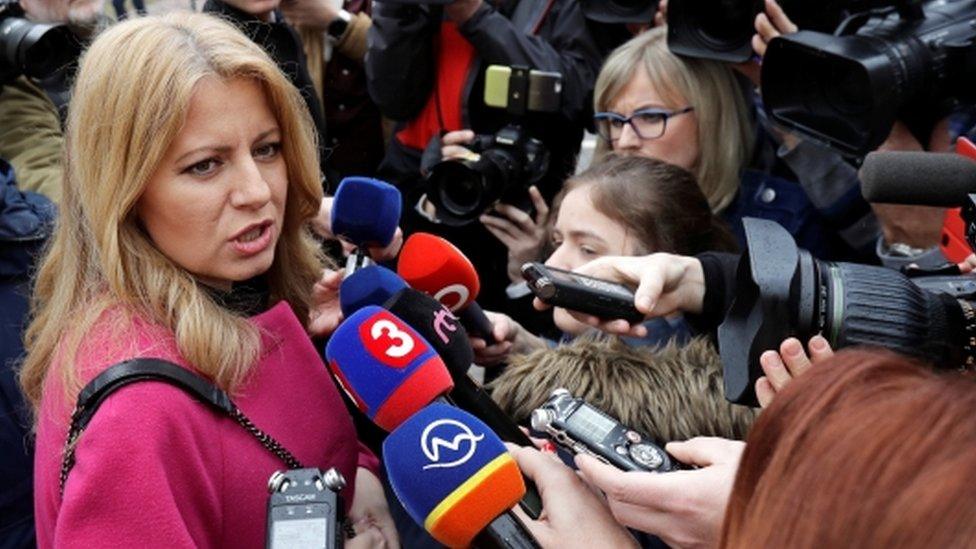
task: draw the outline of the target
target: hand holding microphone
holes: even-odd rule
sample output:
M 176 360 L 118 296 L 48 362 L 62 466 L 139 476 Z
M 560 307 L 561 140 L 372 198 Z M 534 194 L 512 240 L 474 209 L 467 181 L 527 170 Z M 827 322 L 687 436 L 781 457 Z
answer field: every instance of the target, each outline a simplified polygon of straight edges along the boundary
M 399 190 L 394 186 L 380 180 L 363 177 L 346 177 L 340 184 L 334 197 L 325 199 L 313 225 L 323 236 L 334 236 L 342 240 L 344 251 L 358 255 L 360 260 L 368 255 L 378 261 L 390 260 L 396 256 L 403 242 L 403 235 L 398 226 L 401 214 L 402 200 Z

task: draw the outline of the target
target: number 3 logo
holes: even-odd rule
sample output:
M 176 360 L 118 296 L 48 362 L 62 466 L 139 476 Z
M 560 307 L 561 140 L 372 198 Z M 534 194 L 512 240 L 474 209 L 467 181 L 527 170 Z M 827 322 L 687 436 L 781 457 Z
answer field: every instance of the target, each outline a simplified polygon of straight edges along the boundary
M 393 322 L 383 319 L 376 322 L 370 327 L 370 335 L 374 342 L 378 342 L 385 339 L 392 340 L 392 343 L 384 350 L 384 354 L 392 358 L 402 358 L 406 356 L 414 349 L 415 345 L 413 338 L 408 334 L 397 327 Z

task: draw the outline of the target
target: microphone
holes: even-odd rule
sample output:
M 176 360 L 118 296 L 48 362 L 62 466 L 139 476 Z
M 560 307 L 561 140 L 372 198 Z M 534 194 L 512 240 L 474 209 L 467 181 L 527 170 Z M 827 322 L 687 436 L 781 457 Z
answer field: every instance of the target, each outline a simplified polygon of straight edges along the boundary
M 434 349 L 444 362 L 455 385 L 450 394 L 451 401 L 460 408 L 475 415 L 504 441 L 523 446 L 531 446 L 532 442 L 518 426 L 478 384 L 469 377 L 467 373 L 474 357 L 466 332 L 457 319 L 446 307 L 429 296 L 412 288 L 404 288 L 391 297 L 383 306 L 389 311 L 415 329 Z M 527 481 L 528 491 L 521 501 L 524 510 L 533 518 L 538 518 L 542 509 L 542 502 L 537 490 L 531 482 Z
M 347 318 L 332 335 L 326 347 L 326 356 L 329 367 L 341 387 L 360 410 L 376 424 L 387 431 L 394 429 L 408 417 L 429 403 L 453 388 L 453 382 L 443 361 L 430 345 L 412 328 L 388 311 L 375 305 L 367 305 Z
M 415 233 L 408 238 L 402 247 L 398 263 L 398 274 L 412 287 L 429 294 L 452 311 L 458 313 L 461 320 L 472 333 L 490 342 L 493 341 L 491 323 L 475 301 L 480 288 L 477 272 L 468 258 L 455 246 L 443 238 L 427 233 Z
M 976 192 L 976 162 L 958 154 L 946 153 L 913 152 L 873 152 L 867 155 L 861 169 L 862 194 L 868 202 L 920 205 L 943 207 L 958 207 L 964 204 L 968 195 Z
M 359 269 L 344 278 L 340 286 L 339 291 L 340 306 L 344 316 L 348 317 L 366 305 L 381 305 L 394 294 L 407 287 L 403 279 L 390 269 L 377 265 L 372 265 Z
M 357 247 L 356 253 L 350 256 L 347 266 L 347 274 L 351 274 L 354 270 L 371 263 L 363 249 L 369 245 L 384 246 L 391 244 L 400 220 L 402 204 L 401 194 L 397 188 L 390 184 L 376 179 L 354 176 L 343 178 L 334 196 L 331 214 L 331 228 L 334 235 L 350 242 Z
M 525 490 L 520 470 L 500 439 L 481 421 L 467 413 L 447 405 L 435 403 L 426 407 L 408 419 L 389 435 L 383 444 L 383 460 L 391 487 L 409 515 L 439 542 L 450 547 L 490 547 L 525 548 L 538 547 L 538 543 L 509 510 L 522 496 Z

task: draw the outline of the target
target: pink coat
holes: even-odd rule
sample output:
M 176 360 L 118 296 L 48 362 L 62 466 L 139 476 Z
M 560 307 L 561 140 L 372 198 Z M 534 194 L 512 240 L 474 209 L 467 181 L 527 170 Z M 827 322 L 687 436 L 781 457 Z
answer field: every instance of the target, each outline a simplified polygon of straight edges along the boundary
M 59 469 L 72 402 L 66 401 L 59 375 L 49 375 L 45 383 L 37 433 L 35 467 L 35 506 L 39 547 L 264 547 L 266 526 L 267 480 L 274 471 L 287 467 L 233 420 L 211 409 L 180 389 L 162 382 L 140 382 L 124 387 L 105 400 L 77 444 L 76 463 L 68 478 L 63 501 L 58 494 Z M 284 301 L 250 320 L 262 331 L 264 349 L 259 363 L 232 399 L 256 425 L 274 437 L 306 466 L 337 467 L 349 482 L 342 496 L 351 504 L 357 465 L 378 473 L 378 460 L 358 442 L 352 421 L 331 378 L 303 328 L 288 305 Z M 158 357 L 189 367 L 178 352 L 171 332 L 139 321 L 118 333 L 107 319 L 119 315 L 106 312 L 80 347 L 76 362 L 85 383 L 111 365 L 132 357 Z

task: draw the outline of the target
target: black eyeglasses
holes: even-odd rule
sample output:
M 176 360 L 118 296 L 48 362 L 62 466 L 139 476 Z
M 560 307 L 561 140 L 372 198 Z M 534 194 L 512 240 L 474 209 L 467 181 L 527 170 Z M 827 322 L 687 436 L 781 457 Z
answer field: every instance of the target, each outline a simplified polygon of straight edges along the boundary
M 675 111 L 656 108 L 650 108 L 638 110 L 626 117 L 620 114 L 612 112 L 599 112 L 594 115 L 595 126 L 599 135 L 604 139 L 610 142 L 615 142 L 620 138 L 624 126 L 629 124 L 639 138 L 643 140 L 660 138 L 666 132 L 666 125 L 669 118 L 693 111 L 693 107 L 689 106 Z

